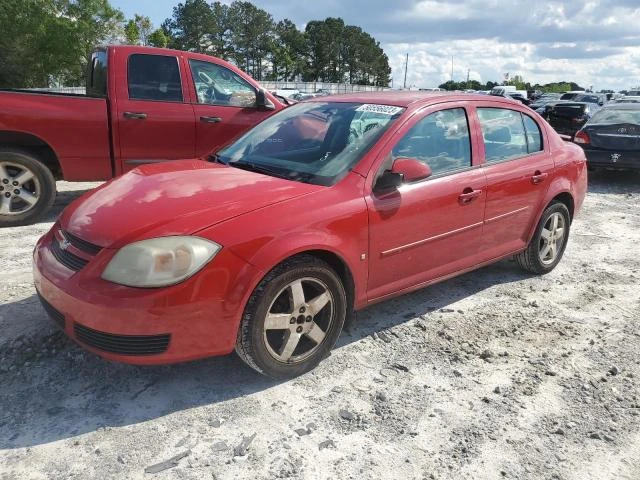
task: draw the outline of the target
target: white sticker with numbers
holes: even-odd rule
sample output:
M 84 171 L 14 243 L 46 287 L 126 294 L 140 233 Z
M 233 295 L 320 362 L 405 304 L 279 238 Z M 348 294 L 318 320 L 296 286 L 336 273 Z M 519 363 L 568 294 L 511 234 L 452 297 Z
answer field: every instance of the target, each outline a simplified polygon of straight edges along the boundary
M 387 105 L 369 104 L 363 104 L 355 110 L 361 112 L 368 112 L 382 114 L 392 116 L 402 111 L 404 109 L 401 107 Z

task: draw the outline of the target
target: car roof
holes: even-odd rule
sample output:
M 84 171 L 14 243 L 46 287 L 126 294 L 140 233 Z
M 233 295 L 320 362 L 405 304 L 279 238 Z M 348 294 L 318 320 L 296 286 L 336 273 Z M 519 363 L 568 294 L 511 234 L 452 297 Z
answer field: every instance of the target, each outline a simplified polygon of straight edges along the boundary
M 417 106 L 454 101 L 487 101 L 487 96 L 482 96 L 475 93 L 430 92 L 426 91 L 382 91 L 378 92 L 359 92 L 355 93 L 334 95 L 330 97 L 320 97 L 313 100 L 320 102 L 350 102 L 357 103 L 391 105 L 401 107 Z M 490 97 L 492 101 L 512 105 L 521 105 L 520 102 L 502 97 Z
M 613 110 L 611 109 L 620 110 L 640 110 L 640 103 L 620 103 L 614 102 L 612 103 L 608 103 L 601 108 L 606 109 L 608 109 Z

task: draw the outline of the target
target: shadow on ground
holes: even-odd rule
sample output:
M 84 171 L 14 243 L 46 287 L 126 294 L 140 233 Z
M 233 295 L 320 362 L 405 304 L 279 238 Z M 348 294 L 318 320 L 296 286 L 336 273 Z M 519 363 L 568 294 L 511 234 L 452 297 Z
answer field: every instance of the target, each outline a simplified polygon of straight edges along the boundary
M 108 362 L 82 350 L 57 331 L 25 342 L 17 349 L 7 344 L 0 351 L 0 356 L 13 362 L 15 370 L 0 374 L 3 391 L 0 401 L 0 449 L 27 447 L 69 438 L 104 427 L 135 424 L 187 409 L 219 403 L 253 394 L 275 386 L 280 382 L 263 377 L 247 367 L 234 355 L 169 366 L 139 367 Z M 418 316 L 447 306 L 493 285 L 517 281 L 527 277 L 512 262 L 505 261 L 414 293 L 367 308 L 358 314 L 357 318 L 343 334 L 334 350 L 334 354 L 339 354 L 341 348 L 358 341 L 375 332 L 393 327 Z M 35 297 L 19 301 L 19 305 L 8 304 L 0 306 L 0 315 L 12 314 L 17 321 L 27 318 L 42 322 L 44 328 L 48 319 Z M 40 348 L 42 357 L 33 358 Z M 16 315 L 17 309 L 24 309 L 21 315 Z M 30 356 L 23 353 L 31 348 Z

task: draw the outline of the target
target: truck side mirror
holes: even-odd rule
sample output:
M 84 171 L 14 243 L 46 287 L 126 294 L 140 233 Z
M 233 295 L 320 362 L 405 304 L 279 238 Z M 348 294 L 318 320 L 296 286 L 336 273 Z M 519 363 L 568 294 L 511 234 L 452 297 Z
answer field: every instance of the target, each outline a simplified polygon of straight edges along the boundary
M 264 110 L 275 110 L 275 106 L 271 100 L 267 97 L 264 89 L 260 88 L 256 93 L 256 108 Z

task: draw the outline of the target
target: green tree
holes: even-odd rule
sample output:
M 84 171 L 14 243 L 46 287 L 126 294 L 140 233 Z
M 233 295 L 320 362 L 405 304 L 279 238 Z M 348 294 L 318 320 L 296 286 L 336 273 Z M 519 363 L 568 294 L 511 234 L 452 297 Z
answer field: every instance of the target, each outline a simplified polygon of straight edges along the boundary
M 124 28 L 125 40 L 127 44 L 134 45 L 138 44 L 140 40 L 140 32 L 136 23 L 134 20 L 129 20 Z
M 211 47 L 210 33 L 215 31 L 216 22 L 213 11 L 209 4 L 204 0 L 186 0 L 185 3 L 180 3 L 173 8 L 173 15 L 171 19 L 168 19 L 163 23 L 162 28 L 170 39 L 169 45 L 174 48 L 202 53 L 206 52 Z
M 155 30 L 149 35 L 148 40 L 148 45 L 155 47 L 163 48 L 167 47 L 169 40 L 164 31 L 160 28 Z
M 271 52 L 272 76 L 273 80 L 292 80 L 304 71 L 306 63 L 306 42 L 305 35 L 299 31 L 293 22 L 286 18 L 275 25 L 275 37 Z
M 75 85 L 83 85 L 88 55 L 97 44 L 112 42 L 123 35 L 124 17 L 120 11 L 112 7 L 107 0 L 2 0 L 0 11 L 0 87 L 46 87 L 56 83 Z
M 234 1 L 230 6 L 228 12 L 228 24 L 232 49 L 230 55 L 233 60 L 255 78 L 261 81 L 263 74 L 263 61 L 273 49 L 274 41 L 274 24 L 272 16 L 267 12 L 246 1 Z

